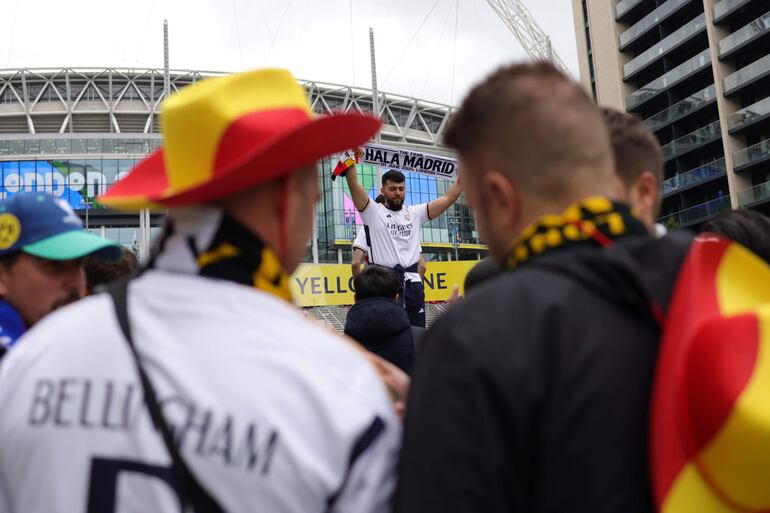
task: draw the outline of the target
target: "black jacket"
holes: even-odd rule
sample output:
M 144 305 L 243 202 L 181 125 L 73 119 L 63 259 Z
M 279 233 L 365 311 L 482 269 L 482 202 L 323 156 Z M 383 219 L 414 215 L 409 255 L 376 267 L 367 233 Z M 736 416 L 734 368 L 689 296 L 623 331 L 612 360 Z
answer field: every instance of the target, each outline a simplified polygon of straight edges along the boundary
M 392 363 L 408 374 L 413 370 L 415 356 L 411 326 L 406 310 L 400 305 L 391 299 L 378 297 L 361 300 L 351 307 L 348 313 L 344 330 L 345 334 L 358 341 L 369 351 Z
M 654 512 L 647 463 L 648 407 L 660 331 L 651 301 L 665 310 L 676 274 L 691 241 L 691 235 L 678 233 L 659 240 L 643 237 L 620 239 L 610 250 L 591 245 L 560 248 L 538 257 L 485 283 L 445 314 L 427 334 L 411 386 L 396 502 L 396 513 L 548 512 L 625 513 Z

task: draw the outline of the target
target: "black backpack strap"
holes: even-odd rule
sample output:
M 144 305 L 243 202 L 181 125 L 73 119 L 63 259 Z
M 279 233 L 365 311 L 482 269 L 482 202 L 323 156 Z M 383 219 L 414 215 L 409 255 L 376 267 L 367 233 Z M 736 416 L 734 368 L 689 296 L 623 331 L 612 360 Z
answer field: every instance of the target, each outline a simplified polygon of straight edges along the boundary
M 156 392 L 141 363 L 141 358 L 136 348 L 131 332 L 128 311 L 128 286 L 131 279 L 124 279 L 111 284 L 105 291 L 111 296 L 119 326 L 128 344 L 136 366 L 144 393 L 144 398 L 151 418 L 155 428 L 159 430 L 172 461 L 171 473 L 179 489 L 181 495 L 196 513 L 224 513 L 223 509 L 216 500 L 200 483 L 187 465 L 179 452 L 171 431 L 160 410 Z

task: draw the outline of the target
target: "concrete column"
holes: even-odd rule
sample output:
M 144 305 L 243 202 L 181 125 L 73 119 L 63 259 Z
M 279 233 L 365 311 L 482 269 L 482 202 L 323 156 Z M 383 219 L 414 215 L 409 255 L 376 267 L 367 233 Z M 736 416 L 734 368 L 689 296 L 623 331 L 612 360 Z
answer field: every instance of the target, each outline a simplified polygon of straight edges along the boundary
M 337 249 L 338 263 L 339 264 L 343 264 L 342 250 L 339 246 Z
M 707 32 L 711 54 L 711 59 L 722 137 L 731 207 L 735 209 L 739 207 L 737 192 L 751 187 L 751 180 L 746 177 L 734 174 L 733 154 L 746 147 L 745 139 L 741 136 L 733 136 L 728 133 L 728 117 L 742 107 L 736 99 L 724 98 L 724 86 L 723 81 L 725 77 L 736 71 L 732 62 L 720 62 L 718 58 L 718 42 L 730 34 L 729 28 L 722 26 L 714 26 L 713 21 L 713 6 L 720 0 L 704 0 L 704 8 Z
M 598 104 L 625 111 L 625 99 L 634 89 L 623 82 L 623 65 L 630 60 L 629 56 L 619 52 L 619 36 L 627 27 L 615 21 L 615 2 L 604 0 L 587 0 L 587 6 L 593 65 L 596 82 Z M 586 38 L 585 21 L 583 15 L 582 0 L 572 0 L 579 62 L 582 83 L 590 94 L 591 90 L 590 79 L 590 68 L 588 58 L 588 42 Z

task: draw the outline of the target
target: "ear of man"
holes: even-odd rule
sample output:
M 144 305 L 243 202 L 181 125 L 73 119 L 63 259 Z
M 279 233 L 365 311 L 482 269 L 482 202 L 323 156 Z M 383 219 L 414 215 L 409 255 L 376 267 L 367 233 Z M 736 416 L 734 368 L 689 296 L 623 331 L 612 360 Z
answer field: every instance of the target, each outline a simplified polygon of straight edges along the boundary
M 6 255 L 0 258 L 0 299 L 6 296 L 8 292 L 8 281 L 10 280 L 13 269 L 13 266 L 18 257 L 19 253 L 15 253 L 10 255 Z
M 522 198 L 519 188 L 516 187 L 507 173 L 499 171 L 489 171 L 484 174 L 481 183 L 481 201 L 484 205 L 479 211 L 483 217 L 485 236 L 493 254 L 500 258 L 509 250 L 512 243 L 525 226 L 521 226 L 526 222 L 522 217 Z
M 658 189 L 658 182 L 654 173 L 650 171 L 643 171 L 639 175 L 629 190 L 630 196 L 630 204 L 639 210 L 638 214 L 649 229 L 653 225 L 657 217 L 660 201 L 660 193 Z

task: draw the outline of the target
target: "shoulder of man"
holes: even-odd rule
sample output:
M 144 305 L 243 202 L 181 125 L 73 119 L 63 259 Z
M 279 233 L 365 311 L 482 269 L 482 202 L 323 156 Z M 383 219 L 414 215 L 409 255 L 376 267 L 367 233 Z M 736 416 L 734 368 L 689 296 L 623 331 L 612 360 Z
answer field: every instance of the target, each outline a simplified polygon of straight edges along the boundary
M 433 339 L 437 339 L 437 345 L 442 346 L 441 337 L 446 336 L 452 338 L 456 344 L 472 347 L 506 346 L 511 339 L 524 339 L 532 330 L 532 326 L 537 327 L 538 317 L 546 311 L 553 313 L 555 309 L 568 307 L 566 298 L 569 289 L 578 286 L 566 276 L 533 267 L 507 271 L 479 285 L 467 296 L 449 309 L 426 334 L 424 344 L 428 347 Z

